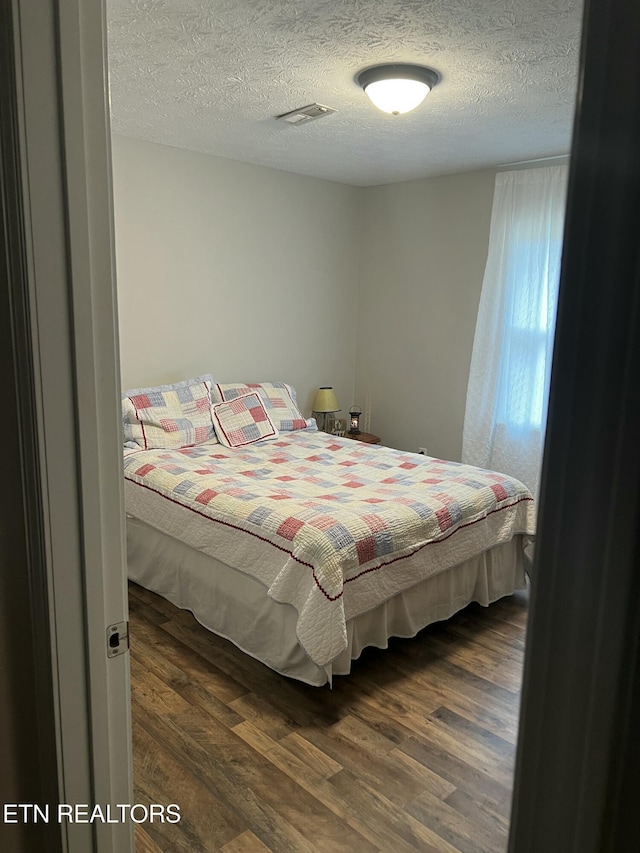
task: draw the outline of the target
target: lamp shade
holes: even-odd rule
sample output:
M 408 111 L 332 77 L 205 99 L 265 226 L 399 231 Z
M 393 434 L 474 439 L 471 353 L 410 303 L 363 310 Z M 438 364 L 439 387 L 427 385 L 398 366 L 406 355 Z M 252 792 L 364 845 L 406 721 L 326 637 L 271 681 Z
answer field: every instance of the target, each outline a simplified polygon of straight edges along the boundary
M 336 412 L 341 410 L 334 391 L 332 387 L 325 386 L 318 389 L 313 407 L 313 411 L 321 413 Z
M 403 64 L 391 64 L 372 67 L 360 72 L 356 79 L 374 105 L 384 112 L 394 115 L 406 113 L 416 108 L 423 100 L 439 79 L 439 74 L 432 69 L 423 66 Z

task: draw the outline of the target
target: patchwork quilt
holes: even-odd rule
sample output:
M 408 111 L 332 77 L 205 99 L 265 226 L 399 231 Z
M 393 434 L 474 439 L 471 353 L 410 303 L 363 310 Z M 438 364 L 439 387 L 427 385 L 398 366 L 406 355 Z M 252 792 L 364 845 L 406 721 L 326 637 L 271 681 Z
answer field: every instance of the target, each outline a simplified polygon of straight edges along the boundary
M 297 635 L 303 649 L 318 666 L 327 666 L 347 645 L 346 620 L 366 611 L 419 582 L 515 536 L 535 533 L 535 512 L 532 496 L 522 483 L 503 474 L 341 438 L 319 432 L 298 431 L 281 435 L 278 439 L 235 449 L 208 443 L 182 449 L 126 451 L 124 460 L 127 513 L 261 581 L 272 598 L 297 609 Z

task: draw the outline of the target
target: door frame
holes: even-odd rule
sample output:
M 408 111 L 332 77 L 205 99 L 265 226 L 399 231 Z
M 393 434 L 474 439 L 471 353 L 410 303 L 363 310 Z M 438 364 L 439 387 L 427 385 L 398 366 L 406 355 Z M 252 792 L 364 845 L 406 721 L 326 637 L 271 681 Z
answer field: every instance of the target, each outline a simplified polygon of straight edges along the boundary
M 537 541 L 525 662 L 509 850 L 513 853 L 606 853 L 637 849 L 640 827 L 637 792 L 640 787 L 640 739 L 636 730 L 640 711 L 640 280 L 640 51 L 640 4 L 586 0 L 578 97 L 568 188 L 567 209 Z
M 11 0 L 2 6 L 2 29 L 8 52 L 3 57 L 2 201 L 6 216 L 4 235 L 13 355 L 13 382 L 9 384 L 20 416 L 18 482 L 27 498 L 22 515 L 26 534 L 13 551 L 26 559 L 30 576 L 32 659 L 40 696 L 39 719 L 48 706 L 54 717 L 43 739 L 55 737 L 55 748 L 42 755 L 50 783 L 44 791 L 33 778 L 15 786 L 16 802 L 41 802 L 55 791 L 56 803 L 102 805 L 132 802 L 131 739 L 128 653 L 107 656 L 107 626 L 127 621 L 124 510 L 119 400 L 120 396 L 104 4 L 99 0 Z M 47 848 L 73 852 L 126 853 L 134 848 L 131 823 L 57 823 L 52 817 L 47 827 Z M 23 624 L 4 650 L 8 657 L 24 654 L 19 640 L 27 627 Z M 13 713 L 17 735 L 28 752 L 30 735 Z M 34 838 L 21 826 L 25 847 Z

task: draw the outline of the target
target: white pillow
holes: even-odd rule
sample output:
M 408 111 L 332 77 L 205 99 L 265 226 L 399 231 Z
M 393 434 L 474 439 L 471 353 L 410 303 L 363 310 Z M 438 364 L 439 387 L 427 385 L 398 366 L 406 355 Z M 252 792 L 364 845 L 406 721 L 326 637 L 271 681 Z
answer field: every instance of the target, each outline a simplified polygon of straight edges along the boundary
M 305 419 L 297 406 L 295 389 L 291 386 L 281 382 L 266 382 L 262 383 L 214 383 L 212 387 L 212 403 L 226 402 L 253 392 L 259 393 L 266 411 L 277 430 L 281 431 L 290 431 L 311 428 L 315 427 L 315 419 Z
M 171 384 L 125 391 L 122 398 L 122 411 L 125 443 L 127 447 L 137 446 L 143 449 L 174 449 L 196 445 L 208 441 L 217 442 L 211 412 L 211 397 L 212 375 L 205 375 L 200 377 Z

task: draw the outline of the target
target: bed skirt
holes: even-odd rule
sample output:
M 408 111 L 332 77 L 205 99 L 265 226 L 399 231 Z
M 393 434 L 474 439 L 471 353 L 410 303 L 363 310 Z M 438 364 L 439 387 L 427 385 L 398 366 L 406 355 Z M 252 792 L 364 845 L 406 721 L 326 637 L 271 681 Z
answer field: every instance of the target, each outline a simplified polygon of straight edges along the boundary
M 334 675 L 346 675 L 365 647 L 387 648 L 389 637 L 412 637 L 429 624 L 447 619 L 473 601 L 485 606 L 526 586 L 523 537 L 518 535 L 511 540 L 417 584 L 365 613 L 347 621 L 348 647 L 326 667 L 319 667 L 309 658 L 297 641 L 296 630 L 297 615 L 293 607 L 273 600 L 259 581 L 191 547 L 135 518 L 127 517 L 128 575 L 131 580 L 162 596 L 180 608 L 189 610 L 206 629 L 233 642 L 239 649 L 280 673 L 314 686 L 330 683 Z

